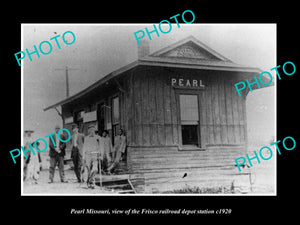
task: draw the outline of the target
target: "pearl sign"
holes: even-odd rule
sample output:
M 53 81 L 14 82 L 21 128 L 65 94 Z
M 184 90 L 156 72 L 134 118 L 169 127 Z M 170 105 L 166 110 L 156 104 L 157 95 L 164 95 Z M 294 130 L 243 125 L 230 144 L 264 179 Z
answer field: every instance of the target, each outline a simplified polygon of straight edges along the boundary
M 203 86 L 202 80 L 194 79 L 185 79 L 181 78 L 179 79 L 175 78 L 171 78 L 171 85 L 175 87 L 184 87 L 188 88 L 186 87 L 197 88 L 204 88 L 205 86 L 204 84 Z

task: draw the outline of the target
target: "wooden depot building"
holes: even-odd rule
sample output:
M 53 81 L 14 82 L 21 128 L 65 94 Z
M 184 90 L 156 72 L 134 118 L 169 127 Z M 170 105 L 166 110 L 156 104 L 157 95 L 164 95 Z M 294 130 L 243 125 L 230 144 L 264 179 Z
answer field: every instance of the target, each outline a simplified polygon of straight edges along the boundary
M 71 130 L 73 124 L 78 124 L 82 133 L 87 134 L 87 127 L 92 123 L 96 125 L 100 134 L 103 129 L 108 129 L 113 142 L 118 129 L 122 128 L 126 131 L 127 143 L 127 157 L 126 162 L 127 172 L 133 181 L 141 179 L 143 183 L 140 192 L 152 192 L 179 188 L 183 185 L 198 186 L 202 184 L 211 184 L 225 180 L 229 182 L 233 180 L 229 174 L 242 175 L 235 166 L 234 159 L 245 154 L 247 143 L 246 90 L 240 98 L 233 84 L 248 78 L 250 82 L 254 75 L 259 75 L 262 71 L 256 68 L 239 65 L 231 61 L 190 35 L 183 40 L 150 54 L 148 42 L 142 42 L 138 49 L 138 60 L 131 63 L 103 77 L 98 81 L 80 92 L 44 109 L 45 110 L 61 106 L 64 127 Z M 186 177 L 182 178 L 185 173 Z

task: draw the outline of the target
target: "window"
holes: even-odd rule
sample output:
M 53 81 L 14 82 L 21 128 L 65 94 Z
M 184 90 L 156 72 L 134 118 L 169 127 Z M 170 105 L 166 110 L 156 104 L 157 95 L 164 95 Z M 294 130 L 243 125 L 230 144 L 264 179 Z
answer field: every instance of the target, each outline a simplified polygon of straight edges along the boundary
M 196 95 L 179 95 L 180 107 L 181 130 L 182 134 L 182 145 L 189 145 L 196 146 L 200 147 L 199 138 L 199 115 L 198 96 Z
M 198 112 L 198 100 L 197 95 L 180 95 L 180 107 L 181 123 L 184 124 L 198 124 L 199 117 Z

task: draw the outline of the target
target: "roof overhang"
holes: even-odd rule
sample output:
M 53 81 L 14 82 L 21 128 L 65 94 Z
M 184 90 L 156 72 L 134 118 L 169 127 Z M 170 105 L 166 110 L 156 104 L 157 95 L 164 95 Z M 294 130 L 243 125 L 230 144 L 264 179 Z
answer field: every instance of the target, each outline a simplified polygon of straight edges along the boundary
M 176 58 L 170 58 L 154 57 L 146 56 L 139 60 L 139 65 L 156 66 L 166 67 L 183 68 L 197 69 L 204 70 L 210 70 L 231 71 L 241 72 L 256 73 L 260 73 L 263 71 L 258 68 L 250 67 L 248 67 L 230 62 L 218 61 L 212 61 L 204 60 L 190 59 L 184 58 L 180 59 Z
M 108 81 L 125 72 L 131 69 L 136 67 L 138 65 L 138 61 L 135 61 L 117 70 L 110 73 L 93 84 L 81 91 L 72 96 L 69 97 L 63 100 L 58 102 L 43 109 L 45 111 L 49 110 L 49 109 L 58 107 L 58 106 L 66 104 L 86 94 L 92 90 L 104 84 Z
M 163 58 L 159 57 L 146 56 L 114 71 L 110 73 L 93 84 L 78 93 L 43 109 L 45 111 L 66 104 L 75 100 L 86 94 L 105 83 L 114 78 L 115 78 L 123 73 L 132 69 L 138 66 L 152 66 L 163 67 L 184 68 L 204 70 L 230 71 L 251 73 L 253 76 L 262 72 L 259 68 L 247 67 L 230 62 L 222 62 L 218 61 L 214 62 L 202 60 L 194 60 L 182 58 L 182 59 Z

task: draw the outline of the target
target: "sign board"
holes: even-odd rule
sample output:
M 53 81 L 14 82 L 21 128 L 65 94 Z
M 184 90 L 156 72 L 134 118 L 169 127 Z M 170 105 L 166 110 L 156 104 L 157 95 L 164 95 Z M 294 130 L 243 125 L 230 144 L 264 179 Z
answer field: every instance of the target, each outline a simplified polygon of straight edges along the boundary
M 64 120 L 65 124 L 73 123 L 74 122 L 73 117 L 66 117 Z
M 173 87 L 184 88 L 204 88 L 205 86 L 204 84 L 203 86 L 202 80 L 196 79 L 190 79 L 178 78 L 180 79 L 176 78 L 171 78 L 171 84 Z
M 97 120 L 97 116 L 96 111 L 91 111 L 93 112 L 86 112 L 83 116 L 83 120 L 84 124 L 86 122 L 95 121 Z

